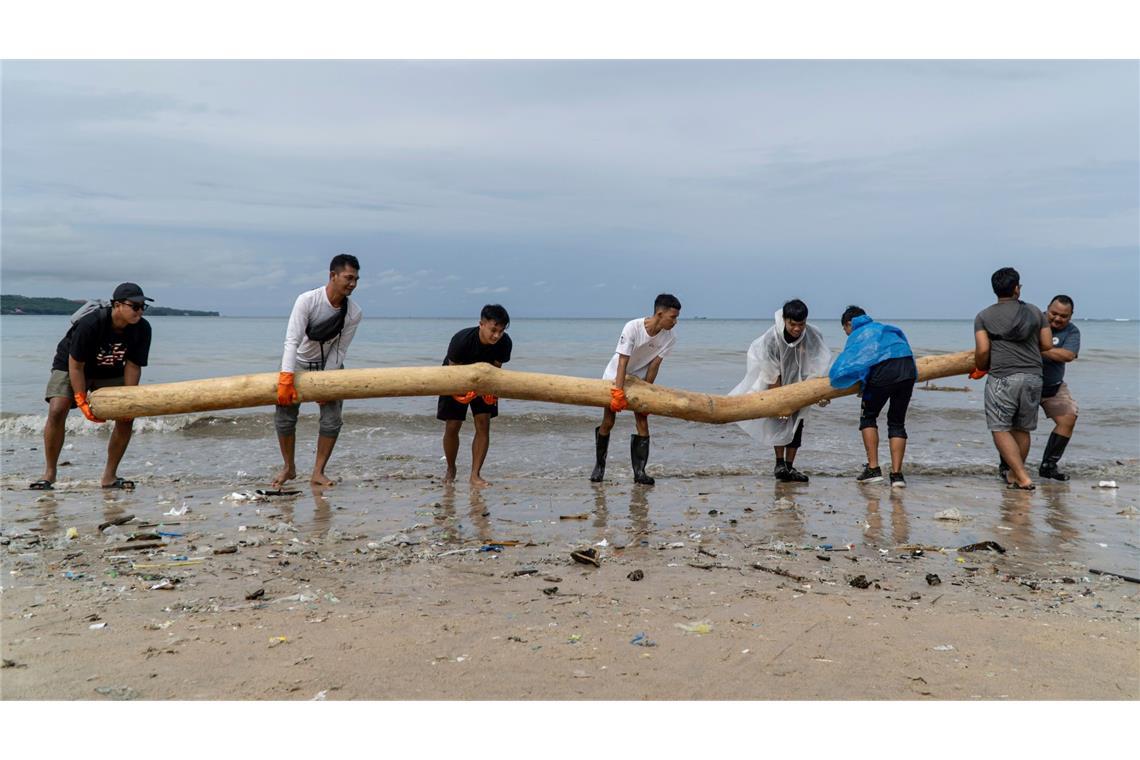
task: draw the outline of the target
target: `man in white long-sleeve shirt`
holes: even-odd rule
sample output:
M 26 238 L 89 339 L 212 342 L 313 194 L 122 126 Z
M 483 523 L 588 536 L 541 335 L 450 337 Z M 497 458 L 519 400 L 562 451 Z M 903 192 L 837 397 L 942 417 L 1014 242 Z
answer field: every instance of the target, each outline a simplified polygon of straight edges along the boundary
M 273 482 L 274 489 L 296 476 L 295 457 L 295 430 L 300 406 L 294 383 L 295 372 L 341 370 L 347 351 L 362 316 L 362 310 L 348 298 L 359 282 L 359 262 L 355 256 L 340 253 L 331 260 L 328 284 L 301 294 L 295 301 L 287 328 L 279 376 L 275 425 L 284 466 Z M 312 485 L 331 486 L 335 483 L 324 473 L 342 425 L 342 400 L 321 403 L 319 430 L 315 464 L 311 478 Z

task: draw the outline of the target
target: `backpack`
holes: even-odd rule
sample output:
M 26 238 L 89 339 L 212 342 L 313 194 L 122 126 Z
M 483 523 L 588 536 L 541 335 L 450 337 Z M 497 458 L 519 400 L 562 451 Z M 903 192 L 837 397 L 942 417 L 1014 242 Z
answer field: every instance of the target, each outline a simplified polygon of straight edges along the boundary
M 69 328 L 64 337 L 70 348 L 70 342 L 75 331 L 77 325 L 80 320 L 92 313 L 99 312 L 100 326 L 101 333 L 104 328 L 104 323 L 109 316 L 112 304 L 109 300 L 103 299 L 90 299 L 83 304 L 78 310 L 71 315 Z
M 79 320 L 91 313 L 100 309 L 111 307 L 111 302 L 105 299 L 90 299 L 83 304 L 70 318 L 70 324 L 73 326 L 77 324 Z

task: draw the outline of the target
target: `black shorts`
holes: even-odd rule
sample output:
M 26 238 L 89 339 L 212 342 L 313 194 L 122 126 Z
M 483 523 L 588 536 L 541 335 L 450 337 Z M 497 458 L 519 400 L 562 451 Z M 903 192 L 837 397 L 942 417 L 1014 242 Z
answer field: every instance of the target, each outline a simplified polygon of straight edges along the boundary
M 905 419 L 915 382 L 914 380 L 905 380 L 886 385 L 868 385 L 864 387 L 861 408 L 860 429 L 869 428 L 877 428 L 877 417 L 889 400 L 890 404 L 888 412 L 888 437 L 906 438 Z
M 437 405 L 437 419 L 447 421 L 462 421 L 466 420 L 469 406 L 473 415 L 489 414 L 492 418 L 498 416 L 498 404 L 487 404 L 479 395 L 468 404 L 463 404 L 457 401 L 451 396 L 440 396 Z

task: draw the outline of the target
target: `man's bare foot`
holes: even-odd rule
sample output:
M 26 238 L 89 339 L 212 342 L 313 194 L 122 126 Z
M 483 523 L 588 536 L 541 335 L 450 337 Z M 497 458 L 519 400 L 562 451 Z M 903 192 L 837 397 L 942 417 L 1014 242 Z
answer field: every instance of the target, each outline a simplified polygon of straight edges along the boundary
M 454 483 L 456 476 L 456 471 L 455 467 L 448 467 L 445 473 L 443 480 L 444 483 Z
M 484 487 L 492 485 L 492 483 L 484 479 L 478 475 L 472 475 L 470 479 L 470 485 L 474 487 Z
M 314 472 L 311 477 L 310 482 L 313 486 L 330 487 L 335 485 L 334 481 L 326 476 L 322 471 L 322 473 Z
M 271 484 L 274 489 L 279 488 L 288 481 L 296 477 L 296 473 L 295 466 L 284 466 L 274 479 Z

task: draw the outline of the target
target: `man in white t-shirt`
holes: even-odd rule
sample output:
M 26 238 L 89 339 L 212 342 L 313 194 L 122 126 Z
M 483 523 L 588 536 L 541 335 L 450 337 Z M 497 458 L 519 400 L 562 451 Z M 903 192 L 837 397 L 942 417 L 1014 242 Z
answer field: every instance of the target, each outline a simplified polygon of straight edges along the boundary
M 596 464 L 590 477 L 591 482 L 601 482 L 604 477 L 610 432 L 616 420 L 616 413 L 629 406 L 623 390 L 627 374 L 637 376 L 650 383 L 654 382 L 662 362 L 677 342 L 672 330 L 676 324 L 681 306 L 679 300 L 671 294 L 659 294 L 655 300 L 653 316 L 631 320 L 624 326 L 614 354 L 603 374 L 603 379 L 613 381 L 611 405 L 605 410 L 602 424 L 595 429 Z M 635 483 L 652 486 L 656 481 L 645 473 L 649 452 L 648 415 L 635 412 L 636 434 L 631 436 L 631 457 Z
M 296 300 L 289 318 L 279 376 L 275 424 L 284 465 L 272 483 L 275 489 L 296 476 L 295 457 L 295 430 L 300 404 L 294 383 L 295 372 L 336 370 L 342 369 L 348 347 L 362 318 L 360 306 L 348 300 L 359 281 L 359 262 L 355 256 L 340 253 L 331 260 L 328 284 L 301 294 Z M 325 475 L 324 469 L 330 458 L 342 425 L 342 400 L 320 402 L 320 422 L 315 464 L 310 482 L 316 486 L 333 486 L 333 481 Z

